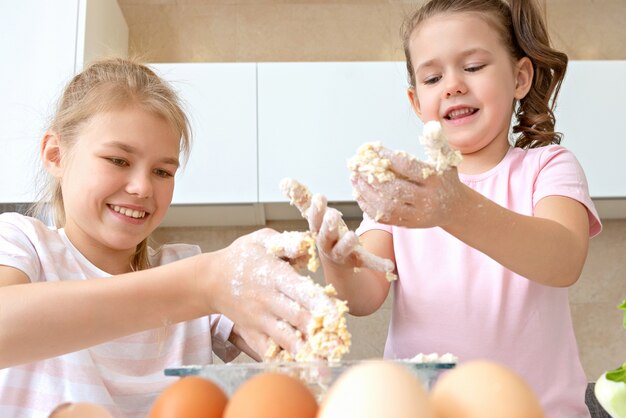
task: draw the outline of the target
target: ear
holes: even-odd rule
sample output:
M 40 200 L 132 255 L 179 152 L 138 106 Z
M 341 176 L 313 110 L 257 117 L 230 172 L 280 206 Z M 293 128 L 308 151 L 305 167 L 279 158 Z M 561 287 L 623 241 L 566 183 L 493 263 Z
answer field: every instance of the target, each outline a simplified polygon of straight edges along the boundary
M 531 60 L 527 57 L 523 57 L 517 62 L 515 72 L 516 79 L 515 98 L 518 100 L 524 98 L 528 93 L 532 85 L 534 72 L 533 66 Z
M 53 177 L 60 178 L 62 173 L 60 139 L 59 135 L 48 130 L 44 135 L 41 144 L 41 150 L 40 150 L 42 162 L 45 168 Z
M 421 119 L 422 119 L 422 115 L 421 108 L 417 94 L 414 87 L 409 87 L 407 91 L 407 94 L 410 102 L 415 114 Z

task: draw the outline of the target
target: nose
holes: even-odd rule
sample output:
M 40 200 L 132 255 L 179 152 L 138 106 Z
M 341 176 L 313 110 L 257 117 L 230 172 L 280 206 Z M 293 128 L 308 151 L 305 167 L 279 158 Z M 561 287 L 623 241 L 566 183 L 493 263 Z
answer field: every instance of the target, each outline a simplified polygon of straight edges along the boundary
M 152 196 L 153 190 L 152 178 L 151 173 L 144 173 L 142 169 L 142 171 L 137 170 L 132 173 L 129 179 L 126 187 L 126 191 L 130 194 L 136 196 L 140 198 L 147 198 Z
M 445 88 L 444 93 L 446 98 L 466 94 L 467 92 L 467 87 L 462 76 L 456 73 L 450 73 L 445 79 Z

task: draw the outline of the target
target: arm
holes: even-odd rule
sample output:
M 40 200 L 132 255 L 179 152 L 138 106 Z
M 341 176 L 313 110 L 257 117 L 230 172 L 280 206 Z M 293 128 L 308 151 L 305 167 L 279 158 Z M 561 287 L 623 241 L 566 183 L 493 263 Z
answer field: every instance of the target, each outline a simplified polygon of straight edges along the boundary
M 68 353 L 126 335 L 219 312 L 228 316 L 237 326 L 237 333 L 254 352 L 263 353 L 268 349 L 270 338 L 280 346 L 294 353 L 301 341 L 297 331 L 306 332 L 312 308 L 321 304 L 334 305 L 322 289 L 300 275 L 286 262 L 268 254 L 263 242 L 276 231 L 265 229 L 240 238 L 225 249 L 193 257 L 150 269 L 107 278 L 72 281 L 28 283 L 25 275 L 16 269 L 0 266 L 0 368 Z
M 0 267 L 1 283 L 16 282 L 16 277 L 22 275 L 22 284 L 5 285 L 0 288 L 0 368 L 59 355 L 94 345 L 129 334 L 201 316 L 203 312 L 198 296 L 193 297 L 193 277 L 198 259 L 193 258 L 152 269 L 108 278 L 79 281 L 67 281 L 23 284 L 27 280 L 23 273 L 9 267 Z M 174 284 L 172 277 L 183 278 Z
M 293 179 L 284 178 L 280 185 L 283 194 L 290 199 L 290 203 L 296 206 L 309 224 L 309 229 L 317 235 L 317 245 L 327 284 L 332 284 L 340 299 L 347 301 L 350 314 L 363 316 L 373 313 L 384 303 L 389 291 L 389 281 L 398 279 L 394 273 L 395 267 L 392 236 L 384 231 L 368 231 L 359 239 L 345 224 L 339 211 L 328 207 L 326 198 L 319 194 L 312 196 L 307 187 Z
M 375 312 L 384 302 L 389 293 L 390 283 L 383 272 L 361 267 L 361 263 L 353 253 L 342 262 L 336 261 L 327 255 L 329 250 L 337 243 L 333 238 L 320 237 L 320 241 L 327 247 L 326 251 L 320 249 L 320 256 L 326 282 L 332 284 L 337 291 L 339 299 L 347 300 L 350 314 L 357 316 L 365 316 Z M 388 232 L 380 230 L 370 230 L 361 235 L 360 240 L 365 250 L 382 258 L 389 259 L 395 261 L 392 238 Z
M 472 247 L 484 253 L 507 268 L 528 279 L 548 286 L 563 287 L 573 285 L 579 278 L 587 255 L 589 223 L 586 208 L 579 202 L 566 197 L 550 196 L 542 199 L 536 206 L 534 216 L 521 215 L 500 206 L 464 185 L 465 192 L 451 221 L 442 228 Z
M 543 198 L 536 206 L 534 216 L 521 215 L 503 207 L 486 198 L 460 182 L 456 169 L 449 169 L 438 174 L 427 176 L 422 174 L 429 166 L 419 161 L 382 149 L 383 156 L 390 161 L 391 169 L 399 175 L 391 181 L 370 183 L 360 175 L 354 179 L 355 188 L 359 191 L 359 203 L 363 210 L 371 216 L 379 217 L 380 222 L 412 228 L 440 227 L 467 244 L 484 253 L 512 271 L 538 283 L 551 286 L 562 287 L 572 285 L 578 278 L 587 255 L 589 223 L 586 209 L 581 203 L 565 197 L 551 196 Z

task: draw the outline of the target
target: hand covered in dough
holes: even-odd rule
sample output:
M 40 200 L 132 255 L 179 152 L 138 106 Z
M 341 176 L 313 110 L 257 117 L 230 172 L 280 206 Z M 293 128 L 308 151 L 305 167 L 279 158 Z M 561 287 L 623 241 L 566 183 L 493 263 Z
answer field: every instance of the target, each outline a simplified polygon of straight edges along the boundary
M 290 198 L 292 204 L 296 206 L 309 224 L 309 230 L 317 236 L 317 247 L 320 257 L 342 266 L 356 268 L 364 267 L 386 273 L 388 280 L 394 280 L 398 277 L 394 274 L 395 264 L 390 260 L 381 258 L 368 252 L 362 247 L 356 234 L 348 228 L 343 220 L 341 212 L 333 208 L 328 207 L 326 197 L 320 194 L 311 195 L 307 187 L 293 179 L 286 178 L 281 181 L 280 187 L 284 195 Z
M 379 145 L 369 148 L 368 152 L 375 152 L 379 167 L 385 168 L 373 176 L 371 170 L 362 170 L 363 165 L 353 164 L 353 174 L 351 179 L 355 194 L 355 198 L 361 209 L 374 220 L 387 224 L 412 228 L 422 228 L 444 226 L 449 223 L 462 201 L 464 186 L 460 181 L 456 167 L 450 167 L 438 172 L 433 165 L 419 160 L 405 152 L 393 151 Z
M 302 276 L 290 265 L 290 261 L 268 252 L 267 243 L 279 233 L 270 229 L 263 229 L 242 237 L 220 252 L 220 261 L 219 266 L 223 279 L 212 292 L 220 295 L 214 303 L 215 309 L 229 317 L 237 325 L 237 333 L 242 337 L 246 344 L 262 357 L 273 344 L 295 354 L 304 342 L 303 337 L 312 318 L 311 311 L 323 309 L 331 314 L 338 315 L 336 305 L 320 286 L 311 281 L 308 277 Z

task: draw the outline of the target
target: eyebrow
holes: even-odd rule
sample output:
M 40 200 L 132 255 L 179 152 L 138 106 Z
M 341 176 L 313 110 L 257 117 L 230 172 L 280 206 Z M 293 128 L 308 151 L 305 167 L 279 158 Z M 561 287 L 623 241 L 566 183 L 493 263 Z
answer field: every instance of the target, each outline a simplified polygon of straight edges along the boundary
M 476 53 L 485 53 L 488 55 L 492 55 L 491 52 L 483 48 L 477 48 L 472 48 L 465 50 L 460 53 L 460 57 L 463 58 L 470 56 Z M 437 60 L 438 59 L 432 59 L 424 62 L 420 64 L 415 68 L 415 72 L 419 71 L 422 68 L 430 66 L 434 64 Z
M 103 144 L 106 147 L 112 147 L 121 149 L 121 150 L 130 154 L 139 154 L 136 148 L 123 142 L 113 140 L 115 141 L 110 141 Z M 166 157 L 162 159 L 161 158 L 160 162 L 178 167 L 180 166 L 180 161 L 176 158 Z

